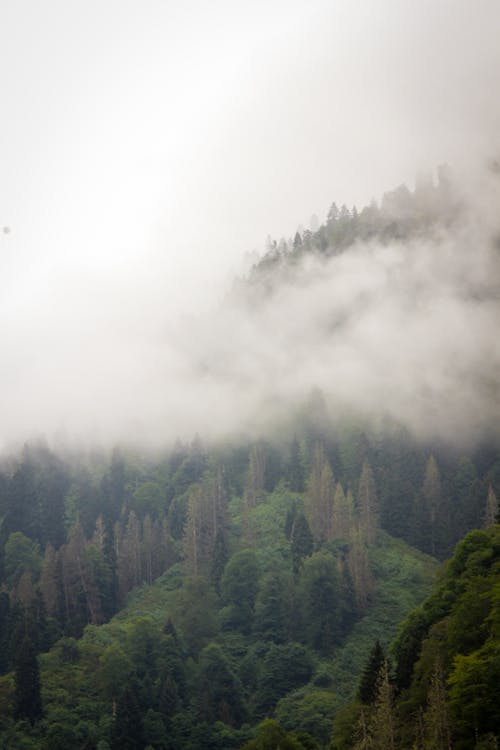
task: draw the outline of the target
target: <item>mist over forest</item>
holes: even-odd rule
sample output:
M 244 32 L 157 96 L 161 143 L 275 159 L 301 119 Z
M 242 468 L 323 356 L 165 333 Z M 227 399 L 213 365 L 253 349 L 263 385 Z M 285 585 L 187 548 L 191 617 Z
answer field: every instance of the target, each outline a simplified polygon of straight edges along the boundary
M 0 69 L 0 750 L 498 750 L 500 739 L 500 98 L 500 6 L 497 0 L 358 0 L 124 1 L 6 0 L 2 3 Z
M 131 300 L 111 297 L 111 316 L 100 326 L 105 298 L 88 307 L 89 293 L 95 302 L 95 290 L 85 287 L 84 299 L 67 300 L 71 308 L 67 327 L 54 300 L 20 335 L 32 339 L 26 349 L 19 349 L 17 339 L 4 342 L 14 355 L 6 359 L 2 377 L 10 391 L 3 410 L 4 441 L 43 435 L 52 441 L 82 439 L 85 443 L 117 441 L 156 446 L 199 433 L 213 439 L 226 433 L 267 431 L 319 387 L 338 418 L 352 416 L 381 425 L 386 417 L 426 439 L 438 438 L 465 445 L 498 434 L 500 351 L 497 333 L 499 314 L 499 236 L 498 205 L 500 182 L 495 160 L 465 178 L 445 165 L 430 173 L 418 175 L 414 189 L 402 185 L 359 209 L 333 203 L 324 222 L 315 231 L 300 229 L 289 239 L 267 240 L 267 247 L 241 276 L 224 279 L 218 299 L 209 304 L 193 300 L 192 311 L 168 317 Z M 54 331 L 44 331 L 40 342 L 35 340 L 38 326 L 45 326 L 53 314 L 58 314 Z M 15 375 L 22 355 L 24 368 Z
M 183 11 L 153 3 L 151 16 L 109 0 L 95 23 L 95 4 L 71 13 L 57 0 L 46 16 L 30 2 L 31 14 L 22 15 L 8 2 L 3 63 L 2 174 L 0 200 L 1 294 L 0 441 L 21 444 L 29 435 L 110 444 L 116 441 L 162 444 L 180 437 L 240 430 L 257 432 L 274 411 L 320 387 L 335 409 L 357 410 L 376 418 L 389 414 L 421 434 L 470 439 L 493 427 L 498 409 L 497 281 L 498 180 L 491 166 L 498 157 L 498 9 L 495 2 L 482 0 L 480 13 L 467 0 L 403 8 L 388 0 L 373 8 L 338 2 L 252 4 L 236 8 L 222 0 L 208 13 L 194 0 Z M 258 267 L 279 275 L 272 294 L 244 302 L 248 295 L 234 280 L 247 272 L 244 255 L 266 255 Z M 338 252 L 328 218 L 332 202 L 357 209 L 362 225 Z M 283 274 L 270 256 L 291 254 L 296 233 L 317 232 L 317 223 L 325 229 L 302 254 L 293 254 L 295 273 Z M 420 231 L 393 233 L 368 226 L 371 200 L 380 208 L 376 221 L 421 222 Z M 453 195 L 445 196 L 436 171 L 441 163 L 450 165 Z M 433 174 L 434 193 L 425 182 L 424 174 Z

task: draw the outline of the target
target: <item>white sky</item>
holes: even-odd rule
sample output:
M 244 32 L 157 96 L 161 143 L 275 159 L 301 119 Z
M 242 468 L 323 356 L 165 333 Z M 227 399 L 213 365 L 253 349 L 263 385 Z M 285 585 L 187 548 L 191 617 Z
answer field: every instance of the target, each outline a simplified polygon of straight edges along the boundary
M 22 380 L 27 389 L 37 366 L 45 371 L 52 352 L 74 347 L 74 365 L 97 331 L 121 330 L 144 341 L 150 326 L 210 303 L 246 251 L 263 248 L 266 236 L 290 236 L 316 212 L 323 219 L 331 202 L 363 205 L 404 181 L 411 185 L 417 170 L 448 161 L 461 168 L 500 150 L 500 3 L 496 0 L 231 0 L 173 2 L 164 0 L 0 0 L 0 226 L 10 226 L 10 234 L 0 234 L 0 342 L 5 360 L 0 385 L 8 401 L 10 385 Z

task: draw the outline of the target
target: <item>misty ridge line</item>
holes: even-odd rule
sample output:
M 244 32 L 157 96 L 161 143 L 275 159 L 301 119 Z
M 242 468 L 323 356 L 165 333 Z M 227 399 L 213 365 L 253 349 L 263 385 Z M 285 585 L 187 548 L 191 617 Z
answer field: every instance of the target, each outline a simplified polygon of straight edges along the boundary
M 63 433 L 91 442 L 122 441 L 150 445 L 200 434 L 209 438 L 242 431 L 258 434 L 308 398 L 313 388 L 322 390 L 333 414 L 354 413 L 381 421 L 389 417 L 421 437 L 468 443 L 496 431 L 500 412 L 499 395 L 500 351 L 496 333 L 499 311 L 498 209 L 499 181 L 494 169 L 470 181 L 457 181 L 448 169 L 440 168 L 437 182 L 421 177 L 413 193 L 403 186 L 385 195 L 379 207 L 374 203 L 359 212 L 333 206 L 326 221 L 316 232 L 299 232 L 290 243 L 274 243 L 243 279 L 236 280 L 221 304 L 167 321 L 159 308 L 154 310 L 116 298 L 113 303 L 124 313 L 96 331 L 92 324 L 110 304 L 104 293 L 93 311 L 69 309 L 61 327 L 47 332 L 47 347 L 32 363 L 30 348 L 38 346 L 33 337 L 26 335 L 21 359 L 3 370 L 3 440 L 24 440 L 34 433 Z
M 499 271 L 497 241 L 498 184 L 493 174 L 485 175 L 480 193 L 469 195 L 462 185 L 454 184 L 451 170 L 440 168 L 437 185 L 429 178 L 420 178 L 413 194 L 404 186 L 384 196 L 379 210 L 374 203 L 359 213 L 333 207 L 326 223 L 316 232 L 297 233 L 292 243 L 273 243 L 243 281 L 238 282 L 221 309 L 202 322 L 195 321 L 180 345 L 182 355 L 203 381 L 220 390 L 240 388 L 250 409 L 305 399 L 310 388 L 319 386 L 336 411 L 357 411 L 369 417 L 396 419 L 422 437 L 468 442 L 494 430 L 499 414 L 500 353 L 495 329 L 499 316 Z

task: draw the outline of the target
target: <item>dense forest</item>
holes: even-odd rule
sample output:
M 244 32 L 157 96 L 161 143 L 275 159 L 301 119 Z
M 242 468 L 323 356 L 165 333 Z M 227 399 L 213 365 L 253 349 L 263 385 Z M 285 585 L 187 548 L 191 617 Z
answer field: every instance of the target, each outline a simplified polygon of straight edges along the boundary
M 498 497 L 500 492 L 500 444 L 490 435 L 479 441 L 422 439 L 394 420 L 378 421 L 336 413 L 318 388 L 262 436 L 232 435 L 205 443 L 198 435 L 162 451 L 54 449 L 40 439 L 2 458 L 0 476 L 0 748 L 214 750 L 397 748 L 438 750 L 497 747 L 500 722 Z M 268 252 L 233 289 L 255 303 L 256 295 L 271 294 L 282 277 L 301 272 L 296 259 L 310 253 L 328 256 L 346 252 L 353 243 L 376 239 L 380 243 L 432 234 L 461 220 L 462 206 L 443 167 L 437 183 L 422 178 L 413 193 L 402 187 L 361 211 L 332 206 L 325 224 L 314 232 L 297 232 L 293 241 L 270 242 Z

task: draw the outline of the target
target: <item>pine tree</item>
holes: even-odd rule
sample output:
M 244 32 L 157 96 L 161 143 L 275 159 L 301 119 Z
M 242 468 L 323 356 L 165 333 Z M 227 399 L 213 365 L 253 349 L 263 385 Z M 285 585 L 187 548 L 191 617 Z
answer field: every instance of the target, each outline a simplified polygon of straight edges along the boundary
M 425 750 L 451 750 L 451 740 L 450 723 L 448 715 L 445 677 L 442 664 L 438 661 L 436 665 L 432 676 L 428 693 L 427 706 L 423 719 L 424 723 Z
M 35 645 L 29 633 L 26 632 L 16 653 L 14 680 L 15 685 L 14 702 L 14 711 L 16 718 L 29 720 L 33 724 L 42 716 L 42 710 L 39 669 Z
M 333 500 L 332 521 L 332 539 L 348 539 L 352 528 L 353 518 L 353 504 L 352 493 L 345 494 L 341 484 L 337 483 Z
M 369 721 L 368 732 L 371 738 L 371 743 L 370 747 L 374 750 L 395 750 L 395 728 L 393 698 L 393 686 L 390 684 L 388 663 L 385 659 L 379 673 L 377 688 L 377 694 L 374 705 L 374 709 Z
M 347 565 L 350 577 L 354 588 L 354 592 L 357 606 L 361 612 L 365 610 L 369 602 L 370 596 L 373 590 L 374 583 L 364 536 L 361 528 L 352 528 L 350 536 L 350 544 L 347 559 Z
M 263 442 L 258 442 L 252 446 L 249 459 L 249 465 L 245 490 L 244 493 L 245 503 L 249 509 L 254 507 L 258 503 L 261 498 L 264 486 L 266 466 L 266 449 Z
M 293 572 L 295 577 L 299 574 L 303 560 L 312 554 L 314 547 L 314 540 L 308 523 L 303 513 L 299 513 L 293 525 L 291 533 L 291 545 Z
M 438 516 L 439 508 L 442 498 L 440 475 L 435 458 L 431 454 L 426 466 L 422 490 L 427 516 L 427 520 L 429 525 L 428 529 L 430 537 L 430 551 L 432 555 L 436 555 L 436 524 Z
M 377 697 L 379 685 L 379 680 L 382 668 L 385 662 L 385 655 L 378 638 L 372 649 L 362 674 L 358 690 L 358 698 L 364 704 L 369 705 L 374 703 Z
M 112 732 L 112 742 L 111 746 L 113 750 L 140 750 L 144 747 L 143 738 L 143 726 L 141 710 L 139 705 L 138 696 L 138 687 L 136 683 L 132 681 L 126 685 L 122 694 L 116 703 L 116 711 L 114 716 Z
M 226 564 L 229 558 L 225 537 L 223 529 L 219 528 L 215 540 L 212 561 L 211 576 L 211 580 L 217 593 L 220 593 L 220 581 Z
M 306 516 L 315 541 L 324 541 L 331 538 L 332 515 L 334 491 L 334 477 L 322 443 L 316 443 L 313 450 L 311 471 L 304 501 Z
M 304 491 L 304 471 L 300 449 L 299 443 L 295 435 L 291 444 L 287 472 L 287 479 L 290 491 L 299 493 Z
M 202 544 L 203 522 L 203 497 L 201 484 L 191 485 L 188 497 L 187 514 L 187 518 L 183 540 L 183 545 L 185 565 L 189 575 L 194 576 L 199 575 L 202 561 Z
M 378 503 L 375 483 L 371 467 L 367 461 L 364 461 L 359 482 L 358 493 L 358 506 L 359 522 L 368 543 L 372 543 L 375 538 L 376 531 L 378 524 Z
M 0 592 L 0 674 L 4 674 L 7 670 L 10 663 L 11 657 L 9 650 L 9 644 L 10 636 L 9 632 L 10 610 L 10 598 L 8 593 L 4 592 Z
M 484 520 L 484 526 L 487 527 L 493 526 L 497 522 L 499 510 L 498 501 L 491 485 L 490 484 L 488 491 L 485 513 Z

